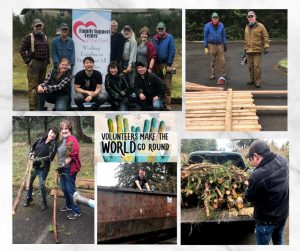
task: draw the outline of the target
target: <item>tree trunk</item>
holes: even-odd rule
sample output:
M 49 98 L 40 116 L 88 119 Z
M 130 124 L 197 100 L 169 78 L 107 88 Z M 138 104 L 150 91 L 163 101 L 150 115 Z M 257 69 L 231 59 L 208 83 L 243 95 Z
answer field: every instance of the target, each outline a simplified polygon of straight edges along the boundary
M 79 116 L 71 116 L 73 117 L 69 117 L 69 119 L 72 124 L 73 128 L 78 140 L 87 143 L 92 143 L 92 139 L 93 138 L 89 137 L 83 133 L 81 125 L 81 121 Z

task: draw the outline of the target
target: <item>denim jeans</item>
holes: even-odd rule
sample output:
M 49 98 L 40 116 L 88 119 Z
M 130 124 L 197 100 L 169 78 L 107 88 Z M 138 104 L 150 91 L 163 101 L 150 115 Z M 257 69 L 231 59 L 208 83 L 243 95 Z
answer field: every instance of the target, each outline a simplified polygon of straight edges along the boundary
M 96 109 L 100 107 L 101 105 L 105 103 L 108 98 L 108 95 L 109 94 L 100 92 L 97 96 L 93 97 L 90 102 L 95 102 L 95 107 Z M 88 95 L 86 94 L 76 93 L 74 97 L 74 101 L 77 106 L 79 109 L 83 109 L 84 107 L 83 103 L 87 102 L 84 100 Z
M 147 111 L 152 110 L 156 111 L 160 111 L 163 110 L 163 104 L 162 100 L 158 99 L 157 100 L 149 101 L 150 100 L 143 101 L 139 100 L 138 102 L 138 106 L 142 109 L 140 110 Z
M 65 167 L 63 172 L 60 176 L 61 188 L 64 194 L 66 201 L 66 206 L 67 208 L 71 208 L 73 213 L 80 213 L 80 208 L 75 205 L 73 198 L 73 194 L 75 193 L 76 189 L 75 184 L 76 178 L 76 174 L 72 175 L 70 175 L 70 167 Z
M 68 94 L 62 96 L 58 96 L 52 93 L 41 93 L 43 94 L 38 94 L 38 110 L 40 111 L 44 111 L 45 101 L 46 103 L 46 101 L 50 103 L 55 104 L 55 110 L 58 111 L 67 111 L 67 106 L 69 99 Z
M 36 177 L 37 176 L 38 176 L 39 182 L 39 187 L 41 194 L 43 203 L 44 202 L 46 202 L 46 198 L 45 181 L 46 180 L 49 170 L 50 169 L 44 168 L 33 168 L 32 171 L 30 179 L 29 191 L 28 189 L 27 194 L 27 198 L 31 198 L 32 196 L 33 188 L 33 184 Z
M 284 245 L 284 231 L 285 221 L 283 222 L 275 225 L 269 224 L 256 224 L 256 239 L 257 245 L 269 245 L 271 239 L 272 239 L 273 245 Z

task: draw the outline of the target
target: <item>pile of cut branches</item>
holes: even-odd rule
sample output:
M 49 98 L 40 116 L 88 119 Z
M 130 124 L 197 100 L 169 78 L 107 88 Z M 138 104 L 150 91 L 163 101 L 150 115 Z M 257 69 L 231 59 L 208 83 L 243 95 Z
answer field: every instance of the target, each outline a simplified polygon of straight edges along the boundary
M 212 212 L 218 209 L 230 209 L 235 208 L 238 210 L 248 206 L 245 202 L 244 193 L 248 185 L 248 173 L 235 166 L 231 162 L 221 165 L 204 162 L 204 163 L 193 164 L 186 166 L 184 166 L 181 172 L 181 189 L 182 203 L 184 207 L 191 207 L 196 205 L 199 207 L 204 207 L 206 217 L 209 218 Z

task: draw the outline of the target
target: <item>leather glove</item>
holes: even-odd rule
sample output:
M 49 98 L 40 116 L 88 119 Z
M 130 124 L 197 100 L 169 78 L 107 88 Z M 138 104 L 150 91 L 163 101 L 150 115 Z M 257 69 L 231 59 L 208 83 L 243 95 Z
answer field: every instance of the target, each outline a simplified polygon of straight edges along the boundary
M 54 170 L 57 172 L 59 173 L 57 174 L 61 174 L 63 172 L 64 168 L 64 166 L 60 166 Z
M 204 51 L 205 54 L 207 55 L 209 52 L 208 48 L 205 48 Z
M 268 48 L 264 48 L 263 51 L 263 52 L 265 55 L 268 54 L 269 50 L 268 52 Z
M 228 51 L 227 50 L 227 45 L 224 44 L 224 52 Z

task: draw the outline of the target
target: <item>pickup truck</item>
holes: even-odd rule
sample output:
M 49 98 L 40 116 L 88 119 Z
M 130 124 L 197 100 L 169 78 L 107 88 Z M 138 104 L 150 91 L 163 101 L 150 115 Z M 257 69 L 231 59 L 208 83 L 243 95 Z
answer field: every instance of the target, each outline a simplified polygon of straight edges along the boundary
M 220 223 L 224 222 L 243 221 L 253 221 L 253 207 L 244 208 L 238 211 L 222 210 L 218 210 L 217 213 L 213 219 L 207 219 L 204 214 L 204 209 L 197 207 L 190 208 L 181 208 L 181 223 L 197 223 L 199 224 L 204 222 L 208 223 L 209 222 L 214 223 L 212 222 Z M 244 162 L 243 157 L 240 153 L 235 152 L 215 151 L 198 151 L 190 153 L 188 160 L 189 164 L 201 163 L 205 161 L 214 164 L 224 164 L 228 162 L 228 161 L 232 162 L 234 166 L 238 167 L 246 171 L 248 170 Z
M 244 244 L 255 242 L 254 234 L 254 228 L 255 224 L 253 216 L 253 207 L 246 207 L 241 210 L 217 209 L 213 218 L 206 218 L 204 207 L 198 207 L 195 203 L 190 206 L 181 208 L 181 245 L 199 244 L 203 245 L 222 244 L 231 245 L 239 243 Z M 248 172 L 250 171 L 246 166 L 242 154 L 235 152 L 213 151 L 197 151 L 189 154 L 188 159 L 188 164 L 193 164 L 205 162 L 209 162 L 213 164 L 226 164 L 229 160 L 237 167 Z

